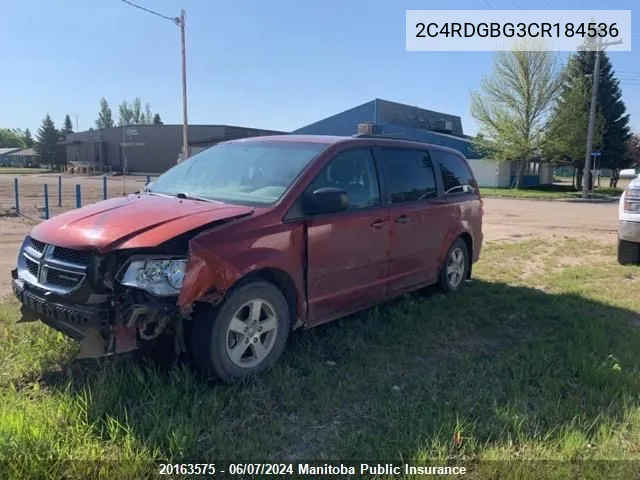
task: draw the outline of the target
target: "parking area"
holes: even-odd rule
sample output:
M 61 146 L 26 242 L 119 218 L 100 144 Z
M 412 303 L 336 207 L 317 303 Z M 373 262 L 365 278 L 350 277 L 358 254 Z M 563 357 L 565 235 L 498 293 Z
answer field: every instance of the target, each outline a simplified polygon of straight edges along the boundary
M 594 204 L 576 203 L 561 201 L 542 201 L 490 198 L 485 198 L 484 231 L 485 241 L 505 241 L 531 238 L 562 239 L 566 237 L 578 237 L 598 240 L 613 244 L 616 238 L 617 226 L 617 203 Z M 0 218 L 0 297 L 9 293 L 10 269 L 14 266 L 17 253 L 23 239 L 34 223 L 21 218 Z M 134 188 L 141 183 L 132 181 L 128 183 Z M 118 186 L 112 178 L 113 186 L 109 186 L 115 191 Z

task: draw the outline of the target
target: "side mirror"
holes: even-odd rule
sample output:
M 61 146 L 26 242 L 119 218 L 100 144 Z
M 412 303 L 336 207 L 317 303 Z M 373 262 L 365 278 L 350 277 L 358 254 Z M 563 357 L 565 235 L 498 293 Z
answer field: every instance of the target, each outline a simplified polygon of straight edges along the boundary
M 323 187 L 304 195 L 304 213 L 311 214 L 334 213 L 346 210 L 349 205 L 349 200 L 346 192 L 341 189 L 329 187 Z

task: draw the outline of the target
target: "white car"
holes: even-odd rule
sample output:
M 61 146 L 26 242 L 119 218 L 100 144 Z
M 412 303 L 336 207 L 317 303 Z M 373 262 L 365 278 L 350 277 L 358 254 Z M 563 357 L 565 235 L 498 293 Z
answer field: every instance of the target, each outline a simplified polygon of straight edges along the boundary
M 632 264 L 636 265 L 640 264 L 640 177 L 636 176 L 629 184 L 623 193 L 619 201 L 618 251 L 617 249 L 618 262 L 623 265 Z

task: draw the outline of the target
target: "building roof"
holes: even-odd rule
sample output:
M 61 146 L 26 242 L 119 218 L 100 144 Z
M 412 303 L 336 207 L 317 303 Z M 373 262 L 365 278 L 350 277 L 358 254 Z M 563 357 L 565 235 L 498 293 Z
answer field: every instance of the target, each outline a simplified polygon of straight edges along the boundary
M 0 155 L 6 155 L 20 150 L 20 148 L 10 147 L 12 148 L 0 148 Z
M 20 150 L 13 152 L 8 155 L 12 156 L 36 156 L 39 154 L 32 148 L 28 148 L 26 149 Z

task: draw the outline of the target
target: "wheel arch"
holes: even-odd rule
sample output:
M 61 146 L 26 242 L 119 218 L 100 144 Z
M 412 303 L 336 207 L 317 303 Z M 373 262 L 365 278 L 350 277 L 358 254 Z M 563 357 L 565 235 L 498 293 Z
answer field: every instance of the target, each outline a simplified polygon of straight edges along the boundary
M 473 266 L 473 240 L 471 234 L 465 231 L 461 233 L 454 239 L 452 243 L 459 238 L 460 238 L 464 241 L 466 245 L 469 258 L 469 266 L 467 275 L 467 279 L 471 278 L 471 273 Z
M 294 280 L 288 273 L 281 269 L 274 267 L 264 267 L 252 271 L 243 276 L 234 283 L 226 292 L 225 297 L 232 291 L 243 285 L 259 280 L 267 281 L 279 289 L 285 298 L 288 306 L 290 317 L 290 323 L 292 328 L 296 328 L 296 324 L 299 316 L 298 311 L 299 303 L 298 294 Z

